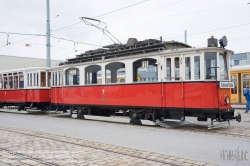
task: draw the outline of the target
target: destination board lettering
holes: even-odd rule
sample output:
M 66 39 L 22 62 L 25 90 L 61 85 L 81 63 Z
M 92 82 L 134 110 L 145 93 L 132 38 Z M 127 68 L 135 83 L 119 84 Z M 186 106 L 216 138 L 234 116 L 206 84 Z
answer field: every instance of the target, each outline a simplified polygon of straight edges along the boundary
M 234 87 L 234 82 L 220 82 L 220 88 L 234 88 L 235 86 Z

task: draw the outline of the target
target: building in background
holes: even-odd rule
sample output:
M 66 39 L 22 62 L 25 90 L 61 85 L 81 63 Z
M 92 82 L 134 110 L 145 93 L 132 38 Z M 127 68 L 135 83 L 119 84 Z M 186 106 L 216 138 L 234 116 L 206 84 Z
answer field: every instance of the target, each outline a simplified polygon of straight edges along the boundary
M 247 53 L 242 53 L 234 54 L 230 56 L 230 64 L 231 66 L 246 65 L 250 65 L 250 52 L 245 52 Z
M 10 56 L 4 55 L 0 55 L 0 71 L 9 70 L 17 68 L 32 67 L 46 67 L 46 59 L 33 58 L 25 57 Z M 51 60 L 51 67 L 57 67 L 59 63 L 60 62 L 64 61 L 62 60 Z

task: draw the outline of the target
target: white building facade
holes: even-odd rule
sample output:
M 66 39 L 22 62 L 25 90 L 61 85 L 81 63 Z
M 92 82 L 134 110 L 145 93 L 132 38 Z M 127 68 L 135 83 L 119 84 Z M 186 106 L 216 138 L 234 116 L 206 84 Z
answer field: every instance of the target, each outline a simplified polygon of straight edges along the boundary
M 12 56 L 4 55 L 0 55 L 0 71 L 16 69 L 17 68 L 34 67 L 46 67 L 46 59 L 35 58 L 25 57 Z M 63 61 L 64 60 L 51 60 L 51 67 L 57 67 L 59 63 Z

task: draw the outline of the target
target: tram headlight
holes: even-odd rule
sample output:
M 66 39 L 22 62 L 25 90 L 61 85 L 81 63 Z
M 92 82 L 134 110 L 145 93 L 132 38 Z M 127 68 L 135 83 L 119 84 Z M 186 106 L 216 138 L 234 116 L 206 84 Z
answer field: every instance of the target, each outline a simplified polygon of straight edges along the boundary
M 224 100 L 225 104 L 226 105 L 230 103 L 230 100 L 228 96 L 225 96 Z

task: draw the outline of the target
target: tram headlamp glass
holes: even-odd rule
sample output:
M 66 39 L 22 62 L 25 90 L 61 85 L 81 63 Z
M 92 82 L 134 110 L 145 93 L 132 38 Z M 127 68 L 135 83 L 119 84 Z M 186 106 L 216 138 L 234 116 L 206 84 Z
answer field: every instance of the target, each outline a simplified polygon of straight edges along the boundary
M 229 104 L 230 100 L 228 96 L 225 96 L 225 100 L 223 101 L 225 101 L 225 105 Z

